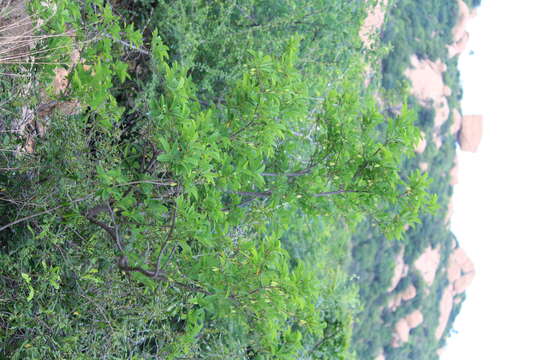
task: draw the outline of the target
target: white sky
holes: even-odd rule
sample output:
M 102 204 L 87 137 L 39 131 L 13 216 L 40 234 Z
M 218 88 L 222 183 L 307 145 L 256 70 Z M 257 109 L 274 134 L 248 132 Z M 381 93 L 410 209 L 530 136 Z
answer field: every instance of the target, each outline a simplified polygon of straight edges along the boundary
M 466 52 L 461 55 L 460 64 L 464 90 L 463 109 L 465 114 L 484 114 L 484 136 L 478 152 L 474 154 L 459 152 L 460 168 L 459 183 L 455 188 L 452 227 L 462 246 L 476 265 L 476 278 L 467 292 L 467 298 L 454 325 L 458 333 L 449 339 L 441 360 L 457 360 L 540 359 L 540 210 L 540 115 L 540 94 L 537 89 L 540 84 L 540 0 L 484 0 L 478 12 L 478 17 L 469 23 L 468 29 L 471 35 L 468 49 L 475 51 L 472 56 Z

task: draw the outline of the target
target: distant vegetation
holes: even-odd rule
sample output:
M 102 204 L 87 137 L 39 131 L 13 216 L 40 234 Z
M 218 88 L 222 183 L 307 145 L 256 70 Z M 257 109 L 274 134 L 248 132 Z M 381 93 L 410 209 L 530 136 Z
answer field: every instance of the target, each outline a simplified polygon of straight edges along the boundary
M 0 170 L 0 357 L 18 359 L 372 359 L 383 348 L 389 359 L 432 359 L 441 344 L 433 336 L 438 317 L 438 301 L 445 281 L 441 274 L 429 294 L 420 290 L 425 285 L 414 271 L 398 285 L 398 291 L 413 282 L 421 294 L 394 313 L 385 308 L 396 255 L 403 246 L 408 265 L 428 246 L 440 245 L 447 257 L 453 237 L 443 222 L 451 189 L 447 180 L 455 152 L 451 138 L 437 151 L 431 143 L 425 153 L 415 157 L 413 149 L 420 139 L 419 127 L 430 132 L 434 116 L 398 91 L 410 54 L 431 58 L 442 57 L 455 16 L 454 2 L 404 1 L 393 6 L 381 42 L 392 50 L 368 52 L 358 40 L 358 29 L 367 10 L 365 2 L 276 0 L 196 1 L 94 1 L 51 0 L 26 3 L 31 18 L 14 17 L 15 0 L 2 7 L 0 69 L 0 128 L 2 135 Z M 382 112 L 370 89 L 364 88 L 363 73 L 367 65 L 375 66 L 382 55 L 383 85 L 393 99 L 405 99 L 400 112 Z M 396 349 L 389 347 L 395 322 L 412 309 L 423 309 L 426 321 L 411 334 L 412 342 Z M 5 40 L 8 29 L 15 21 L 33 23 L 36 42 L 20 47 Z M 61 67 L 69 73 L 59 91 L 49 86 Z M 447 82 L 459 88 L 458 64 L 450 64 Z M 417 170 L 420 160 L 430 162 L 430 176 Z M 68 103 L 77 110 L 61 110 Z

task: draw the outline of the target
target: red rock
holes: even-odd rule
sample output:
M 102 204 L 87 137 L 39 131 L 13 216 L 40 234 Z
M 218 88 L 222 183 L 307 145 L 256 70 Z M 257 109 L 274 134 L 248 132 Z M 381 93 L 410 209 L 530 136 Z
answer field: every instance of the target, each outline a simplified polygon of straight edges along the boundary
M 439 248 L 434 248 L 428 247 L 420 256 L 415 262 L 414 264 L 416 268 L 420 273 L 425 282 L 429 285 L 433 284 L 440 260 L 440 253 Z
M 388 308 L 394 311 L 400 306 L 403 301 L 407 301 L 412 299 L 416 296 L 417 292 L 416 293 L 416 288 L 411 284 L 404 290 L 400 293 L 396 294 L 395 296 L 391 298 L 388 304 Z
M 409 337 L 409 332 L 410 330 L 406 319 L 404 318 L 405 319 L 401 319 L 396 323 L 395 330 L 395 337 L 398 341 L 400 343 L 405 343 L 408 341 Z
M 400 251 L 397 255 L 395 259 L 395 261 L 394 274 L 389 287 L 386 291 L 391 292 L 395 289 L 402 277 L 406 275 L 408 268 L 405 264 L 404 261 L 403 257 L 404 253 L 404 248 L 402 247 Z
M 460 148 L 464 151 L 473 152 L 477 151 L 481 141 L 483 130 L 483 115 L 468 115 L 463 117 L 462 121 L 462 125 L 460 131 L 459 140 Z
M 401 296 L 404 301 L 407 301 L 413 299 L 415 296 L 416 298 L 417 291 L 416 293 L 416 288 L 411 283 L 401 294 Z
M 447 69 L 446 64 L 439 59 L 437 61 L 425 60 L 419 60 L 417 56 L 413 55 L 410 59 L 411 66 L 405 71 L 405 75 L 411 82 L 411 92 L 419 101 L 424 107 L 432 107 L 435 111 L 435 127 L 438 128 L 448 119 L 450 111 L 446 97 L 451 94 L 450 88 L 444 84 L 443 74 Z
M 423 322 L 423 315 L 419 310 L 415 310 L 405 318 L 410 329 L 416 328 L 418 326 Z
M 405 317 L 397 321 L 394 331 L 392 346 L 394 347 L 398 347 L 402 344 L 408 342 L 410 333 L 410 330 L 420 325 L 423 321 L 423 315 L 419 310 L 415 310 Z
M 450 284 L 444 291 L 439 304 L 439 319 L 438 326 L 435 333 L 437 339 L 440 339 L 445 330 L 452 310 L 453 304 L 453 294 L 452 287 Z
M 475 277 L 475 273 L 467 273 L 455 281 L 453 285 L 454 287 L 454 293 L 457 294 L 463 293 L 470 285 Z

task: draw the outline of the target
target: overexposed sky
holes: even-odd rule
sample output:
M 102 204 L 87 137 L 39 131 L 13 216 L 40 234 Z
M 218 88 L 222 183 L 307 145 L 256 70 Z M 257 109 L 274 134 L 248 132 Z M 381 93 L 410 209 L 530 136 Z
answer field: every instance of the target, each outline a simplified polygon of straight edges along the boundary
M 478 152 L 474 154 L 459 152 L 460 173 L 454 194 L 454 213 L 452 227 L 462 246 L 476 265 L 476 278 L 467 292 L 467 298 L 454 325 L 458 333 L 449 339 L 441 360 L 457 360 L 540 359 L 540 198 L 540 93 L 537 89 L 540 85 L 540 0 L 483 0 L 476 19 L 470 22 L 468 28 L 470 33 L 469 50 L 474 50 L 474 56 L 465 51 L 459 60 L 464 90 L 463 109 L 465 114 L 484 114 L 484 136 Z

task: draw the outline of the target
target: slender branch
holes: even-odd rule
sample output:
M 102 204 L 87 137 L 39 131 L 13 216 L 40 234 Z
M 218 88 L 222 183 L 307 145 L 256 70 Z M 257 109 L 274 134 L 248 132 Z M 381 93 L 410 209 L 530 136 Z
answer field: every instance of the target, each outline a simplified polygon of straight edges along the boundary
M 166 181 L 146 180 L 140 180 L 138 181 L 134 181 L 113 185 L 117 187 L 124 186 L 140 184 L 146 183 L 144 184 L 151 184 L 161 186 L 171 186 L 172 183 L 174 187 L 174 182 L 170 181 Z
M 341 194 L 346 193 L 357 193 L 360 191 L 352 190 L 339 190 L 335 191 L 325 192 L 314 194 L 311 196 L 318 197 L 323 197 Z
M 92 223 L 100 227 L 108 233 L 111 238 L 112 238 L 119 249 L 120 250 L 122 250 L 122 248 L 119 244 L 118 238 L 116 237 L 116 233 L 114 229 L 106 224 L 102 222 L 91 216 L 87 215 L 86 218 Z
M 312 165 L 305 169 L 296 172 L 288 173 L 273 173 L 265 172 L 261 173 L 262 176 L 273 177 L 281 176 L 292 177 L 298 177 L 304 175 L 309 174 L 311 171 L 315 166 L 316 165 Z
M 165 272 L 161 271 L 157 273 L 154 271 L 146 270 L 141 267 L 137 266 L 130 266 L 127 261 L 127 257 L 123 255 L 118 258 L 118 267 L 122 270 L 126 272 L 138 272 L 150 278 L 162 281 L 169 280 Z
M 268 197 L 272 195 L 272 192 L 270 191 L 258 192 L 243 192 L 237 191 L 239 192 L 232 192 L 238 195 L 246 196 L 259 197 L 264 198 Z
M 72 204 L 84 201 L 89 199 L 92 195 L 88 195 L 88 196 L 81 198 L 73 200 L 70 204 L 66 204 L 58 205 L 54 207 L 41 212 L 30 215 L 19 219 L 9 223 L 1 227 L 0 228 L 0 232 L 17 224 L 34 218 L 37 217 L 48 214 L 54 211 Z
M 211 295 L 212 293 L 205 289 L 199 286 L 195 285 L 187 284 L 175 281 L 173 284 L 182 288 L 190 291 L 195 292 L 201 293 L 207 295 Z
M 155 275 L 156 277 L 160 270 L 161 262 L 167 243 L 169 242 L 172 237 L 172 235 L 174 232 L 176 222 L 177 208 L 176 203 L 175 205 L 172 216 L 170 228 L 168 233 L 166 237 L 161 246 L 161 247 L 156 264 L 155 270 L 154 273 L 154 277 Z
M 112 40 L 119 43 L 125 47 L 126 47 L 142 54 L 149 56 L 150 54 L 149 52 L 143 49 L 137 47 L 129 43 L 122 40 L 113 38 L 112 36 L 106 33 L 102 33 L 103 36 Z
M 107 206 L 109 213 L 109 214 L 113 223 L 115 232 L 115 236 L 114 237 L 116 244 L 120 251 L 124 251 L 124 247 L 123 242 L 120 235 L 119 228 L 118 224 L 116 223 L 114 211 L 112 209 L 109 202 L 108 204 L 107 202 Z
M 255 119 L 253 119 L 247 124 L 243 127 L 232 134 L 228 137 L 232 140 L 234 139 L 241 133 L 255 124 Z
M 309 352 L 308 354 L 311 354 L 319 348 L 323 343 L 337 334 L 337 330 L 333 330 L 335 331 L 329 335 L 324 336 Z

